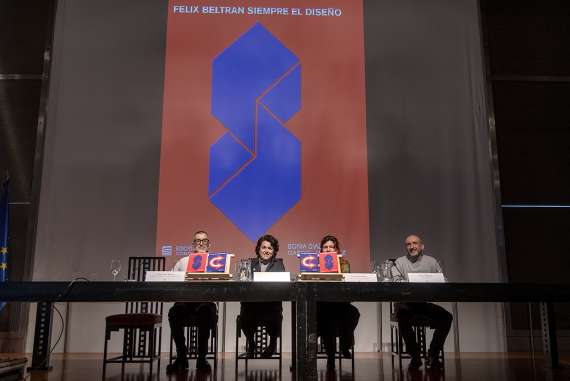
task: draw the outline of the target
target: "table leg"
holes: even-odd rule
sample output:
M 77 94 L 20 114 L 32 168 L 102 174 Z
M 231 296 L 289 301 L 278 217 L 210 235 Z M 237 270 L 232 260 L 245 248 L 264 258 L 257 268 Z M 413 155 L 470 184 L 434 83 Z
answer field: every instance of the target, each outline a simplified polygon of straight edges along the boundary
M 305 380 L 317 380 L 317 323 L 316 302 L 314 298 L 307 298 L 307 318 L 306 322 L 307 330 L 306 328 L 307 341 L 306 348 L 307 352 L 306 355 Z
M 295 324 L 296 346 L 296 369 L 295 367 L 296 380 L 303 380 L 306 364 L 305 360 L 306 350 L 306 323 L 305 325 L 307 304 L 305 299 L 300 299 L 306 297 L 306 293 L 299 291 L 297 292 L 300 296 L 296 302 L 296 320 Z M 297 288 L 301 290 L 301 287 Z
M 559 360 L 557 342 L 554 307 L 552 303 L 545 302 L 541 302 L 540 307 L 541 323 L 543 342 L 543 350 L 548 368 L 559 368 Z
M 300 380 L 317 381 L 317 376 L 316 341 L 317 336 L 316 329 L 316 301 L 308 295 L 306 284 L 298 288 L 298 296 L 296 304 L 296 333 L 297 337 L 296 368 L 296 379 Z
M 34 339 L 32 363 L 28 370 L 50 370 L 51 368 L 50 364 L 51 334 L 53 311 L 53 304 L 50 302 L 38 302 L 37 305 L 36 319 Z
M 297 343 L 296 326 L 297 322 L 296 317 L 296 302 L 292 301 L 294 302 L 291 302 L 291 322 L 292 336 L 291 334 L 292 339 L 291 346 L 292 356 L 290 370 L 294 371 L 296 367 Z

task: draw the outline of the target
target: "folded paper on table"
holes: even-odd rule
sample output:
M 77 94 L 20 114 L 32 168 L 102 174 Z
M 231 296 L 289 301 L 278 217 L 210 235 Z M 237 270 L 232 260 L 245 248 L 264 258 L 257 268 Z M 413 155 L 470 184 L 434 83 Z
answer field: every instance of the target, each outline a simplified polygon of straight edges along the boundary
M 444 283 L 445 279 L 443 273 L 408 273 L 408 281 L 414 283 Z
M 254 277 L 254 282 L 290 282 L 290 272 L 255 272 L 253 273 Z
M 145 277 L 145 282 L 183 282 L 185 279 L 185 272 L 181 271 L 147 271 Z
M 376 273 L 345 273 L 344 276 L 344 281 L 347 282 L 377 282 L 377 277 Z

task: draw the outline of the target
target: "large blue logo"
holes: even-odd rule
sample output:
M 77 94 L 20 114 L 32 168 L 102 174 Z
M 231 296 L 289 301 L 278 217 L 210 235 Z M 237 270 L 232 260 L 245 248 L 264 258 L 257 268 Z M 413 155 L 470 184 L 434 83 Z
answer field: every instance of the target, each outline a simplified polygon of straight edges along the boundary
M 299 111 L 301 103 L 301 66 L 298 58 L 263 26 L 257 23 L 216 57 L 213 62 L 212 85 L 212 113 L 228 131 L 210 148 L 208 195 L 212 203 L 236 226 L 250 239 L 254 240 L 264 233 L 298 202 L 301 196 L 301 145 L 298 139 L 286 129 L 285 123 Z

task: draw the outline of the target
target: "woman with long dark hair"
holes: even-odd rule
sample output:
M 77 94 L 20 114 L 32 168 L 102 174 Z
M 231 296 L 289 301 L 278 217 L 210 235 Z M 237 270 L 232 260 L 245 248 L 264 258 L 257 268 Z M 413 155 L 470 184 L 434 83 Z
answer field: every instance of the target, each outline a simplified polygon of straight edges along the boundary
M 317 302 L 317 331 L 324 343 L 327 354 L 327 369 L 332 370 L 335 366 L 336 338 L 337 333 L 339 337 L 339 344 L 342 357 L 349 358 L 353 355 L 350 351 L 354 344 L 354 331 L 358 323 L 360 315 L 358 309 L 348 302 Z M 334 236 L 328 235 L 321 240 L 320 247 L 321 252 L 333 252 L 340 253 L 340 247 L 338 239 Z M 341 272 L 348 272 L 349 265 L 347 261 L 341 258 Z

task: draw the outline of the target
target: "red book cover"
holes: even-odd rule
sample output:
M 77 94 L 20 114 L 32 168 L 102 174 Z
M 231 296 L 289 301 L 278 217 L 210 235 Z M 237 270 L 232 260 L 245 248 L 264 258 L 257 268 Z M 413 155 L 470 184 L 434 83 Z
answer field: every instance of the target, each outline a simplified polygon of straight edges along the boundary
M 207 253 L 194 253 L 189 256 L 189 259 L 187 267 L 186 272 L 195 273 L 200 273 L 205 272 L 206 267 L 207 263 Z
M 321 273 L 339 273 L 339 267 L 338 254 L 333 252 L 328 252 L 324 253 L 319 253 L 319 268 Z

